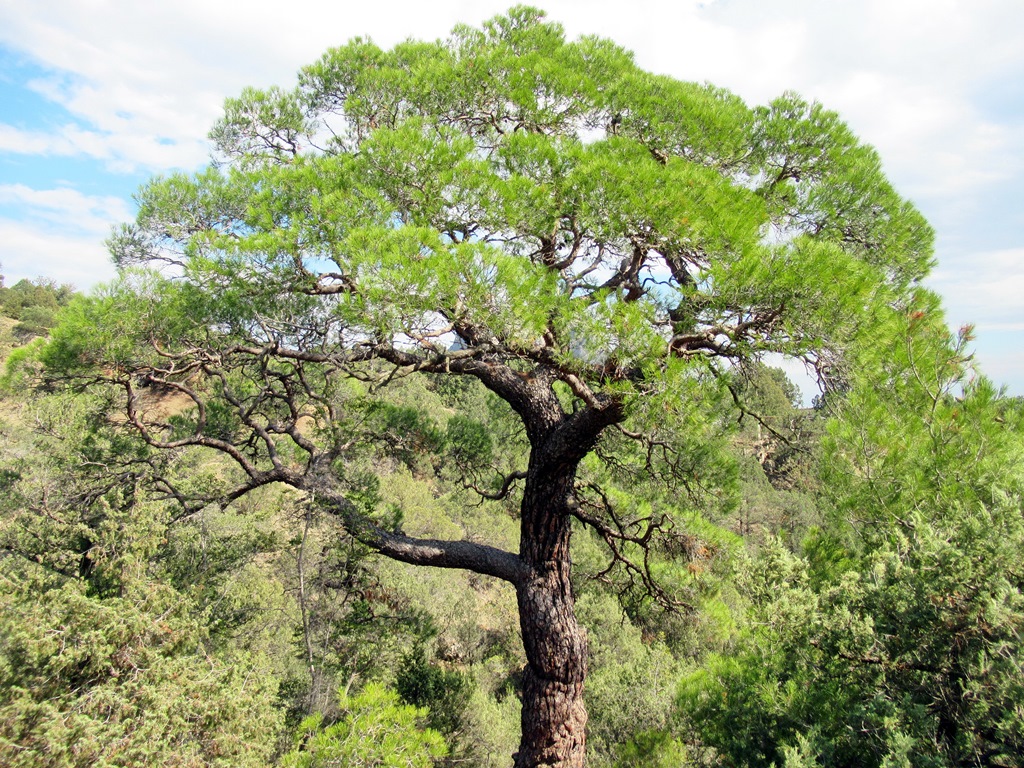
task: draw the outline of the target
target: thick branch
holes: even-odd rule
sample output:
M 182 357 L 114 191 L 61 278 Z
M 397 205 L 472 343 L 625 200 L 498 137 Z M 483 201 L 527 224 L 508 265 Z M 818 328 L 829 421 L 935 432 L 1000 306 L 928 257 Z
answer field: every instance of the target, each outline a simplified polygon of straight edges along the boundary
M 395 365 L 422 372 L 451 373 L 473 376 L 507 402 L 521 416 L 531 443 L 536 444 L 545 438 L 550 429 L 562 420 L 564 413 L 551 387 L 554 376 L 542 365 L 527 373 L 516 370 L 507 364 L 495 353 L 488 354 L 482 350 L 476 350 L 468 357 L 445 354 L 437 354 L 429 358 L 387 345 L 379 345 L 374 349 L 375 355 Z
M 528 570 L 517 555 L 497 548 L 468 541 L 451 541 L 413 538 L 400 533 L 390 532 L 375 525 L 355 509 L 354 505 L 344 497 L 332 492 L 323 492 L 307 489 L 318 503 L 323 504 L 330 512 L 338 517 L 347 531 L 362 543 L 390 558 L 414 565 L 426 565 L 444 568 L 463 569 L 504 580 L 518 586 L 528 577 Z

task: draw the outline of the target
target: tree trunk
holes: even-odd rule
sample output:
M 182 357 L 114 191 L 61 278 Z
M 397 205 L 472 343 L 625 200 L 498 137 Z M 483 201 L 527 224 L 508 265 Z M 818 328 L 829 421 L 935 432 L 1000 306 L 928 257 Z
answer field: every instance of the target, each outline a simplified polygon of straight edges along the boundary
M 531 465 L 522 504 L 521 557 L 530 574 L 517 587 L 520 620 L 527 661 L 524 677 L 521 743 L 515 758 L 515 768 L 537 768 L 545 766 L 564 768 L 583 768 L 585 756 L 585 728 L 587 717 L 583 699 L 583 690 L 587 669 L 587 642 L 585 630 L 577 624 L 570 578 L 571 562 L 569 549 L 571 524 L 567 501 L 573 485 L 575 467 L 562 467 L 552 475 Z

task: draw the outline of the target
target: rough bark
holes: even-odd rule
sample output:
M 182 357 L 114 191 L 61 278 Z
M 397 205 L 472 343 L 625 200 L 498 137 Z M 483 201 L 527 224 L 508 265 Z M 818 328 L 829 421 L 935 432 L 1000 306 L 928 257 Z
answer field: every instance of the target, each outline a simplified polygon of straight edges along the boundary
M 587 640 L 585 630 L 577 623 L 570 579 L 571 561 L 569 550 L 571 525 L 565 502 L 572 487 L 573 475 L 551 478 L 537 478 L 538 472 L 530 472 L 523 503 L 521 557 L 530 574 L 517 588 L 521 630 L 528 663 L 524 675 L 521 744 L 515 759 L 515 768 L 537 768 L 541 766 L 580 767 L 584 765 L 586 712 L 583 700 L 583 689 L 587 671 Z
M 607 402 L 604 408 L 587 410 L 547 422 L 555 424 L 539 439 L 532 441 L 531 459 L 522 502 L 520 556 L 527 576 L 516 585 L 522 635 L 527 658 L 524 680 L 521 743 L 515 758 L 515 768 L 539 768 L 547 766 L 582 768 L 585 761 L 585 731 L 587 716 L 582 693 L 587 672 L 587 639 L 585 630 L 577 623 L 571 580 L 571 502 L 578 462 L 590 451 L 604 427 L 622 418 L 622 411 L 619 403 Z

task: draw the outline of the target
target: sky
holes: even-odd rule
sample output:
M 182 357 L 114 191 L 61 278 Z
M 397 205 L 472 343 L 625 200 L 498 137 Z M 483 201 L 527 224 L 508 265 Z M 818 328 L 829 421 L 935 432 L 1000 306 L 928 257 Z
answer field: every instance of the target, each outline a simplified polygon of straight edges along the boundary
M 1024 395 L 1024 0 L 704 0 L 534 0 L 572 38 L 591 33 L 606 37 L 633 51 L 639 65 L 651 71 L 729 88 L 754 106 L 791 89 L 838 112 L 862 140 L 877 147 L 893 185 L 925 214 L 937 232 L 937 266 L 926 283 L 942 295 L 950 327 L 976 326 L 975 353 L 982 372 L 1013 394 Z M 410 37 L 431 40 L 445 36 L 456 23 L 477 24 L 507 10 L 512 0 L 359 1 L 178 0 L 158 3 L 117 0 L 0 0 L 0 270 L 6 285 L 39 275 L 86 290 L 115 276 L 103 243 L 113 225 L 134 217 L 133 191 L 152 174 L 199 169 L 210 159 L 207 135 L 225 100 L 247 86 L 293 86 L 296 72 L 330 47 L 363 35 L 385 48 Z

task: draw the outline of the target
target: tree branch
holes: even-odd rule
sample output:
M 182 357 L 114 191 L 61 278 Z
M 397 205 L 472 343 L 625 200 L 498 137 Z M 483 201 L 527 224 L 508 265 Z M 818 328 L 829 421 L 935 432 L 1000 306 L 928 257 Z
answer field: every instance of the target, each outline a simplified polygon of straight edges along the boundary
M 695 610 L 694 606 L 677 598 L 660 585 L 652 573 L 650 559 L 652 541 L 655 534 L 664 531 L 665 516 L 658 520 L 649 517 L 627 524 L 643 531 L 637 535 L 627 533 L 626 526 L 616 514 L 606 494 L 597 485 L 587 484 L 587 488 L 595 492 L 601 500 L 600 506 L 575 498 L 570 500 L 569 507 L 570 514 L 585 525 L 594 529 L 604 540 L 611 554 L 611 560 L 607 567 L 593 578 L 607 583 L 609 575 L 616 565 L 621 565 L 629 580 L 622 592 L 628 591 L 639 580 L 645 594 L 667 610 Z M 583 505 L 594 506 L 605 512 L 612 521 L 611 525 L 583 510 Z M 642 554 L 642 560 L 638 562 L 625 553 L 624 545 L 633 544 Z
M 526 479 L 529 474 L 525 471 L 519 471 L 509 474 L 504 478 L 502 486 L 499 491 L 495 492 L 484 491 L 474 484 L 469 482 L 464 477 L 462 480 L 463 487 L 476 493 L 484 499 L 498 501 L 505 499 L 509 494 L 516 480 Z
M 310 493 L 311 501 L 323 506 L 340 520 L 343 526 L 351 535 L 370 548 L 390 558 L 414 565 L 426 565 L 443 568 L 462 569 L 498 578 L 516 585 L 523 583 L 528 575 L 528 569 L 517 555 L 497 548 L 468 541 L 452 541 L 414 538 L 400 533 L 390 532 L 374 524 L 356 509 L 352 502 L 335 492 L 319 487 L 320 483 L 307 481 L 302 483 L 303 489 Z

